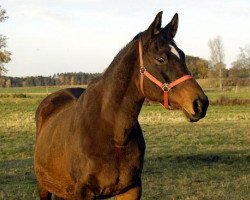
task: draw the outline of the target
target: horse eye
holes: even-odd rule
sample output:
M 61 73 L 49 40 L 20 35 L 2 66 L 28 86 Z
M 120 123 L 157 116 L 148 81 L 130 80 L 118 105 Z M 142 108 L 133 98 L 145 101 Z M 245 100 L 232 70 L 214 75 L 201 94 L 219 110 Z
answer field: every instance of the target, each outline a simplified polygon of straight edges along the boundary
M 163 63 L 164 61 L 165 60 L 161 57 L 155 59 L 160 63 Z

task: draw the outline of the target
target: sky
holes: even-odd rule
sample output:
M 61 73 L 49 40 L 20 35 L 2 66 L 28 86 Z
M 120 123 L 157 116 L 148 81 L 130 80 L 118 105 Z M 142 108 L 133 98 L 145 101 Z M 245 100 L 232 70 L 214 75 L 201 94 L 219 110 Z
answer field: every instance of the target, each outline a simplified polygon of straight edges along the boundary
M 7 50 L 11 51 L 12 55 L 12 61 L 5 65 L 8 70 L 7 76 L 28 76 L 39 75 L 48 76 L 56 73 L 71 72 L 101 72 L 108 67 L 114 57 L 119 51 L 123 47 L 138 33 L 145 30 L 154 19 L 156 15 L 159 11 L 163 11 L 163 16 L 162 25 L 165 26 L 172 18 L 175 13 L 179 13 L 179 26 L 175 40 L 178 46 L 188 55 L 197 56 L 205 59 L 209 59 L 209 54 L 208 40 L 220 36 L 221 36 L 225 51 L 225 62 L 228 68 L 236 59 L 240 48 L 250 43 L 250 0 L 194 0 L 190 1 L 184 0 L 129 0 L 125 1 L 117 0 L 1 0 L 0 4 L 2 8 L 6 9 L 9 19 L 0 24 L 0 34 L 7 36 Z

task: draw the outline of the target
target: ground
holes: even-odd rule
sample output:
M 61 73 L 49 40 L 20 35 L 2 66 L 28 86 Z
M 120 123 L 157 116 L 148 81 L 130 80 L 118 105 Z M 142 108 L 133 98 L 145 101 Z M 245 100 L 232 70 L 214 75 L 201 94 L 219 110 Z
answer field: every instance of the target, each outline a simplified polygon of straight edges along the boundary
M 145 161 L 142 179 L 143 183 L 143 200 L 161 199 L 206 200 L 216 199 L 248 200 L 250 195 L 250 105 L 237 105 L 229 106 L 213 105 L 209 107 L 206 117 L 197 123 L 188 123 L 181 112 L 166 111 L 159 105 L 144 105 L 139 118 L 143 130 L 147 145 Z M 37 195 L 36 186 L 36 181 L 33 169 L 33 152 L 35 133 L 34 113 L 36 108 L 46 93 L 54 89 L 45 90 L 43 87 L 43 90 L 33 89 L 31 93 L 27 92 L 28 98 L 22 98 L 25 96 L 11 96 L 7 97 L 6 94 L 15 93 L 11 91 L 6 92 L 0 91 L 5 94 L 0 97 L 0 199 L 36 199 Z M 208 92 L 209 98 L 213 100 L 221 96 L 222 94 L 231 98 L 250 98 L 250 92 L 230 92 Z

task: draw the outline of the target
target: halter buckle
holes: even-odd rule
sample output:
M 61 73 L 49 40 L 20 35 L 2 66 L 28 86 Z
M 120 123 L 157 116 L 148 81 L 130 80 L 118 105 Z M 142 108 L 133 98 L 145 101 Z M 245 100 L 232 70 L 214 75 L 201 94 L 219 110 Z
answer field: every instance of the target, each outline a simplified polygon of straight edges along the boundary
M 162 86 L 162 90 L 165 92 L 169 92 L 171 88 L 169 88 L 169 84 L 168 83 L 164 83 Z
M 147 70 L 146 69 L 145 67 L 140 67 L 140 73 L 143 74 L 145 74 L 143 73 Z

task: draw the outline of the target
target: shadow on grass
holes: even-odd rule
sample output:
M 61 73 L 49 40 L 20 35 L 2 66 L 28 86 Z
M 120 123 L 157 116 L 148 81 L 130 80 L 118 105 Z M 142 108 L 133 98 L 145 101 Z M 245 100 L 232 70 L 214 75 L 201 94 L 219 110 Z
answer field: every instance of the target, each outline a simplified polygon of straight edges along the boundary
M 160 176 L 163 174 L 168 174 L 174 179 L 176 178 L 175 175 L 178 176 L 179 173 L 184 174 L 191 174 L 195 175 L 199 173 L 205 169 L 211 174 L 216 173 L 220 171 L 224 174 L 223 170 L 230 171 L 235 171 L 236 176 L 244 175 L 250 172 L 250 152 L 246 150 L 242 150 L 240 151 L 231 151 L 215 153 L 215 152 L 199 154 L 175 155 L 150 156 L 146 156 L 144 164 L 144 171 L 143 169 L 144 176 Z M 213 170 L 217 170 L 217 172 L 213 172 Z
M 190 167 L 194 167 L 198 168 L 204 166 L 213 166 L 226 165 L 230 168 L 231 165 L 240 166 L 246 166 L 245 170 L 249 170 L 250 158 L 250 151 L 248 150 L 241 150 L 239 151 L 233 151 L 221 152 L 217 153 L 213 152 L 200 154 L 195 154 L 177 155 L 155 156 L 154 158 L 151 154 L 151 156 L 146 156 L 144 165 L 145 165 L 144 171 L 146 174 L 148 170 L 151 174 L 155 169 L 160 169 L 161 173 L 162 172 L 166 169 L 172 168 L 181 170 L 184 166 L 187 170 Z
M 27 159 L 5 160 L 1 160 L 0 163 L 0 199 L 25 199 L 36 196 L 36 179 L 34 174 L 33 165 L 33 161 L 32 157 Z
M 5 184 L 17 182 L 19 183 L 23 181 L 26 182 L 35 183 L 36 181 L 33 169 L 33 158 L 27 158 L 29 159 L 4 160 L 0 161 L 0 174 L 1 184 Z
M 150 157 L 146 159 L 153 160 L 156 162 L 159 162 L 164 161 L 170 163 L 176 163 L 197 164 L 213 164 L 217 163 L 224 164 L 236 164 L 250 162 L 250 151 L 248 150 L 242 150 L 238 151 L 231 151 L 215 153 L 215 152 L 199 154 L 176 155 L 175 155 Z
M 229 151 L 216 153 L 216 152 L 196 154 L 178 155 L 166 155 L 154 156 L 152 155 L 145 158 L 144 168 L 142 176 L 143 180 L 143 200 L 156 199 L 162 200 L 169 199 L 248 199 L 249 192 L 248 187 L 250 180 L 246 180 L 250 173 L 250 152 L 246 150 L 240 151 Z

